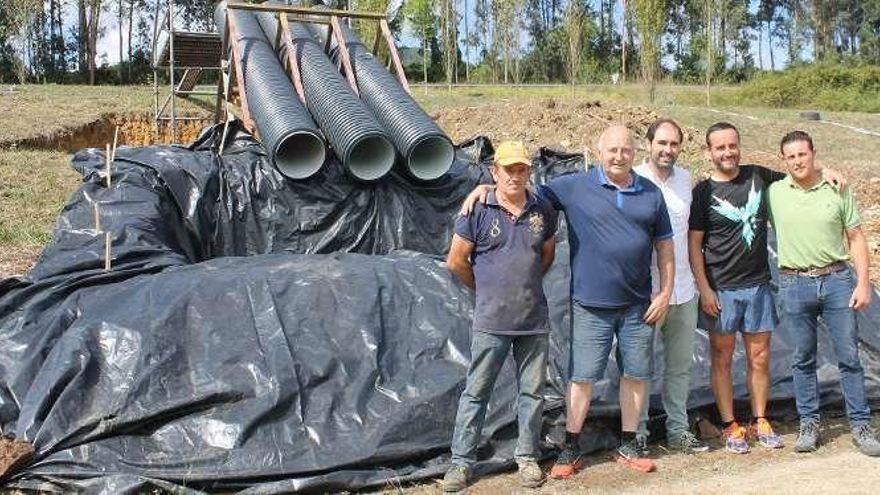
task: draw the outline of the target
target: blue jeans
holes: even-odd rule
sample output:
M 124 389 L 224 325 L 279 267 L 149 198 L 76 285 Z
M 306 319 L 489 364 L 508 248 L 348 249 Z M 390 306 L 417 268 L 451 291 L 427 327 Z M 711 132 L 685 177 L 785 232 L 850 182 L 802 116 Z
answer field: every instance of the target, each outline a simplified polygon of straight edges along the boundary
M 854 426 L 870 422 L 871 414 L 867 403 L 864 382 L 864 374 L 858 352 L 858 333 L 856 312 L 848 306 L 855 284 L 854 276 L 850 267 L 818 278 L 799 275 L 780 274 L 780 291 L 785 325 L 794 340 L 795 348 L 792 358 L 793 383 L 798 412 L 802 420 L 819 419 L 818 382 L 816 368 L 817 342 L 817 321 L 820 316 L 825 322 L 837 360 L 841 386 L 850 423 Z
M 604 377 L 608 359 L 616 336 L 617 342 L 617 362 L 621 376 L 635 380 L 651 380 L 653 364 L 653 352 L 654 328 L 643 321 L 644 313 L 647 308 L 647 304 L 636 304 L 623 308 L 612 309 L 588 307 L 573 302 L 572 315 L 573 325 L 571 341 L 570 366 L 570 380 L 574 382 L 593 383 L 600 381 Z
M 519 390 L 518 401 L 518 421 L 519 433 L 515 455 L 518 460 L 537 460 L 539 456 L 539 444 L 541 432 L 544 400 L 543 394 L 545 382 L 548 350 L 548 334 L 512 336 L 491 334 L 477 331 L 472 333 L 471 348 L 471 360 L 467 374 L 466 387 L 459 401 L 451 449 L 453 465 L 469 465 L 475 462 L 488 402 L 496 379 L 512 346 Z

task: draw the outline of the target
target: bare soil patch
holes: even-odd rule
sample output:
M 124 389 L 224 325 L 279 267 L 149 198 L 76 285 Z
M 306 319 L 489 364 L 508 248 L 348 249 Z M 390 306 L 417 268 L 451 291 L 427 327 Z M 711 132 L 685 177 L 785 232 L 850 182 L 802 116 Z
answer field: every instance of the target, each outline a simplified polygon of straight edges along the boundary
M 760 494 L 773 493 L 806 495 L 811 494 L 871 494 L 880 479 L 880 459 L 867 457 L 859 453 L 852 444 L 846 419 L 834 418 L 823 425 L 823 442 L 818 451 L 810 454 L 797 454 L 791 449 L 796 437 L 796 426 L 778 422 L 776 426 L 787 444 L 783 449 L 769 450 L 754 446 L 750 454 L 740 455 L 725 452 L 718 441 L 712 442 L 712 451 L 703 454 L 689 455 L 668 452 L 659 443 L 649 446 L 658 468 L 654 473 L 640 473 L 614 462 L 608 452 L 600 452 L 589 457 L 585 468 L 568 480 L 548 480 L 539 490 L 520 489 L 518 475 L 513 472 L 489 476 L 476 480 L 467 490 L 468 495 L 484 495 L 508 493 L 539 494 L 635 494 L 662 495 L 695 494 Z M 404 487 L 408 494 L 440 493 L 440 479 L 420 485 Z M 545 472 L 549 471 L 551 464 L 545 463 Z
M 0 436 L 0 481 L 12 474 L 17 470 L 27 465 L 33 457 L 34 449 L 32 445 L 27 442 Z
M 456 143 L 483 134 L 495 142 L 508 139 L 522 140 L 532 149 L 543 146 L 569 152 L 586 153 L 588 160 L 596 160 L 595 141 L 604 128 L 613 123 L 627 125 L 637 138 L 638 162 L 647 154 L 644 136 L 647 126 L 662 114 L 646 106 L 621 102 L 579 98 L 549 98 L 524 100 L 502 99 L 477 105 L 436 110 L 432 116 Z M 841 135 L 844 139 L 832 140 L 827 127 L 814 123 L 808 131 L 828 139 L 829 147 L 821 149 L 820 162 L 843 172 L 854 190 L 859 204 L 863 227 L 870 246 L 872 282 L 880 285 L 880 172 L 868 158 L 880 153 L 880 139 L 856 134 L 844 129 L 833 129 L 833 135 Z M 710 169 L 702 154 L 704 123 L 728 119 L 740 126 L 744 136 L 742 161 L 779 169 L 781 164 L 774 147 L 783 134 L 801 123 L 783 119 L 767 119 L 768 123 L 748 119 L 741 124 L 726 113 L 711 113 L 694 118 L 688 113 L 679 118 L 685 137 L 680 163 L 691 169 L 695 179 L 705 177 Z M 841 148 L 829 145 L 846 140 L 847 145 Z

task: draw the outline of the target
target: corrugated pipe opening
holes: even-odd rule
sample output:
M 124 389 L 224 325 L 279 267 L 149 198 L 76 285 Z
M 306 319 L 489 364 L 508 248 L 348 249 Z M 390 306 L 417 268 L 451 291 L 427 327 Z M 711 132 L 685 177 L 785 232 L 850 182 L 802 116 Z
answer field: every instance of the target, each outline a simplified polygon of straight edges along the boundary
M 380 135 L 368 135 L 358 140 L 350 149 L 348 156 L 343 159 L 350 173 L 360 180 L 367 181 L 377 180 L 389 172 L 394 165 L 396 154 L 393 144 L 386 138 Z
M 274 165 L 282 174 L 291 179 L 304 179 L 309 177 L 320 169 L 326 158 L 326 150 L 323 140 L 313 132 L 305 131 L 295 131 L 278 140 L 274 154 Z
M 406 160 L 406 164 L 409 171 L 417 180 L 433 180 L 439 178 L 447 172 L 454 159 L 454 148 L 449 139 L 444 136 L 428 135 L 418 140 L 411 148 Z

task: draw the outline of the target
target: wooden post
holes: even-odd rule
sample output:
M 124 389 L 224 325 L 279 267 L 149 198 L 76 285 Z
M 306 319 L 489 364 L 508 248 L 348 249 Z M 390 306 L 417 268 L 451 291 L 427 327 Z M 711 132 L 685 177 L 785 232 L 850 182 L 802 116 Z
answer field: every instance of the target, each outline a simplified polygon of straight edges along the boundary
M 104 271 L 111 271 L 111 241 L 112 241 L 110 232 L 105 232 L 105 249 L 104 253 L 105 261 Z
M 379 21 L 381 31 L 384 36 L 388 46 L 391 57 L 391 61 L 401 85 L 408 94 L 411 94 L 411 92 L 396 48 L 394 43 L 394 39 L 387 22 L 384 18 Z
M 94 213 L 95 229 L 96 235 L 100 233 L 101 231 L 100 214 L 99 205 L 96 201 L 94 204 Z
M 237 33 L 233 16 L 227 11 L 228 28 L 232 45 L 233 61 L 237 83 L 239 89 L 240 105 L 244 124 L 250 132 L 256 134 L 256 129 L 249 110 L 247 100 L 245 83 L 241 66 L 242 56 Z
M 105 170 L 106 186 L 109 190 L 112 184 L 111 175 L 111 148 L 110 143 L 106 144 L 105 161 Z
M 116 125 L 114 133 L 113 145 L 112 148 L 111 161 L 115 161 L 115 155 L 118 142 L 119 129 L 119 125 Z
M 338 46 L 339 54 L 338 54 L 343 67 L 345 68 L 345 74 L 348 81 L 354 92 L 359 95 L 359 93 L 353 70 L 351 65 L 348 48 L 342 35 L 341 28 L 338 17 L 332 16 L 330 19 L 330 30 L 331 34 L 336 40 Z
M 286 14 L 279 12 L 279 25 L 281 40 L 287 46 L 288 65 L 292 82 L 301 102 L 305 103 L 304 91 L 302 83 L 300 70 L 297 59 L 297 50 L 290 35 L 288 19 Z

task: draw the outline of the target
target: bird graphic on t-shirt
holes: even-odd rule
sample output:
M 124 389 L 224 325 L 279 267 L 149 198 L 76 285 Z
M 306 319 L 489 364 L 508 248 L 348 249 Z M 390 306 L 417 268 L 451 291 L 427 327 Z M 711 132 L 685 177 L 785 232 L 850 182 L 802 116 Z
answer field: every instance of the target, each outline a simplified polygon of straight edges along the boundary
M 724 217 L 734 222 L 741 224 L 742 228 L 742 237 L 747 246 L 751 248 L 756 232 L 757 215 L 760 207 L 762 192 L 755 190 L 754 178 L 753 180 L 746 204 L 742 207 L 736 207 L 726 200 L 713 195 L 712 197 L 717 204 L 712 206 L 712 209 Z

